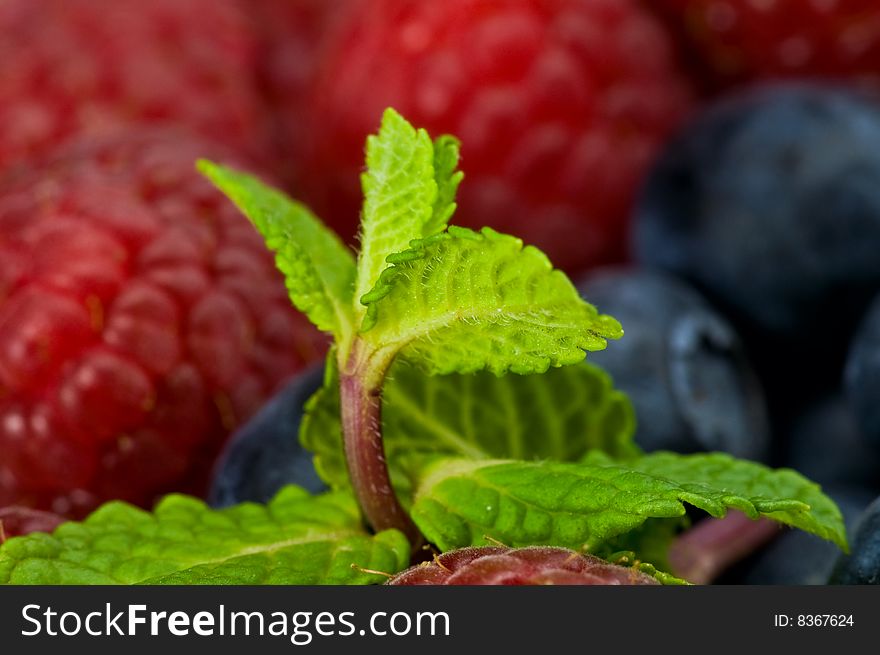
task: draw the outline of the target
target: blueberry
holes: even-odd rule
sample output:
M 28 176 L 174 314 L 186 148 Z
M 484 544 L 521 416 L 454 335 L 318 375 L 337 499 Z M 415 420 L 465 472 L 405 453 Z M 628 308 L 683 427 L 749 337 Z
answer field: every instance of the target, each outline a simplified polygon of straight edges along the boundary
M 787 440 L 785 464 L 824 486 L 835 485 L 854 485 L 880 493 L 880 451 L 873 448 L 860 428 L 850 404 L 839 392 L 814 405 L 794 421 Z
M 700 294 L 683 282 L 662 273 L 616 268 L 596 270 L 578 286 L 584 297 L 603 312 L 615 316 L 624 325 L 625 337 L 602 351 L 590 355 L 590 360 L 610 373 L 617 387 L 629 394 L 634 404 L 638 421 L 636 440 L 646 450 L 671 450 L 679 452 L 720 451 L 755 460 L 767 459 L 770 437 L 763 393 L 732 327 L 710 307 Z
M 880 584 L 880 498 L 876 498 L 864 512 L 858 522 L 851 545 L 851 555 L 840 556 L 829 581 L 833 584 Z
M 781 534 L 765 547 L 730 570 L 718 582 L 724 584 L 784 585 L 813 585 L 826 584 L 841 552 L 836 545 L 817 536 L 798 530 L 783 528 Z M 848 534 L 851 534 L 861 514 L 874 497 L 872 493 L 860 488 L 842 487 L 827 489 L 826 493 L 838 503 L 846 523 Z
M 869 309 L 857 332 L 849 353 L 845 374 L 845 384 L 848 397 L 853 406 L 861 428 L 866 437 L 875 448 L 880 452 L 880 385 L 880 296 L 878 296 Z
M 326 488 L 313 469 L 312 456 L 300 446 L 298 433 L 304 404 L 323 383 L 323 366 L 315 366 L 298 375 L 262 408 L 253 418 L 235 433 L 218 459 L 208 500 L 212 506 L 223 507 L 246 501 L 266 503 L 280 488 L 288 484 L 297 484 L 316 494 Z
M 814 365 L 819 357 L 826 357 L 839 367 L 844 354 L 844 344 L 872 296 L 880 287 L 880 107 L 859 94 L 828 85 L 795 83 L 766 87 L 729 99 L 708 110 L 671 142 L 649 176 L 635 212 L 634 247 L 637 261 L 679 274 L 693 282 L 730 315 L 747 337 L 774 341 L 764 357 L 773 358 L 777 348 L 797 347 L 799 355 L 794 361 L 804 367 L 804 356 Z

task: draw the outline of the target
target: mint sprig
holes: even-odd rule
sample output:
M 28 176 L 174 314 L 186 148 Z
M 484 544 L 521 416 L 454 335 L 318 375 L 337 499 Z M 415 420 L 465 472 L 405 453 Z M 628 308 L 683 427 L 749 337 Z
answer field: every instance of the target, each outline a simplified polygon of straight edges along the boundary
M 459 143 L 450 135 L 432 139 L 389 108 L 377 135 L 368 138 L 360 248 L 351 289 L 335 287 L 334 303 L 352 307 L 339 313 L 354 320 L 351 332 L 334 331 L 336 342 L 325 388 L 310 402 L 302 436 L 304 444 L 317 452 L 317 468 L 335 488 L 351 487 L 366 518 L 374 529 L 399 528 L 416 548 L 425 533 L 444 547 L 469 543 L 444 538 L 444 526 L 427 522 L 427 503 L 440 501 L 431 495 L 467 487 L 503 472 L 511 486 L 543 495 L 542 505 L 530 505 L 521 528 L 498 536 L 515 544 L 559 510 L 552 503 L 554 486 L 564 478 L 585 504 L 575 512 L 577 525 L 592 527 L 577 545 L 588 548 L 611 548 L 617 543 L 642 543 L 624 536 L 660 521 L 680 522 L 687 502 L 720 517 L 729 506 L 805 529 L 847 546 L 839 511 L 817 488 L 795 484 L 789 474 L 714 456 L 681 460 L 673 456 L 644 456 L 609 424 L 601 437 L 581 423 L 558 428 L 564 405 L 558 398 L 530 417 L 512 412 L 516 425 L 493 422 L 490 408 L 498 393 L 513 395 L 533 383 L 499 378 L 494 384 L 479 376 L 542 373 L 534 393 L 564 398 L 552 369 L 581 363 L 587 351 L 601 349 L 624 333 L 618 323 L 582 300 L 570 281 L 537 249 L 487 228 L 479 232 L 447 225 L 455 209 L 455 193 L 462 177 L 457 170 Z M 641 481 L 625 493 L 607 495 L 599 478 L 614 473 L 616 481 Z M 459 494 L 443 510 L 450 521 L 468 509 L 468 494 Z M 257 227 L 267 224 L 260 201 L 242 207 Z M 674 530 L 655 527 L 646 541 L 653 551 Z M 447 403 L 432 403 L 419 390 L 431 387 L 446 395 Z M 540 537 L 558 545 L 574 545 L 552 531 Z M 437 474 L 445 465 L 456 472 L 439 482 Z M 586 404 L 582 414 L 593 415 L 600 407 Z M 227 184 L 222 188 L 234 198 L 241 193 Z M 492 465 L 492 458 L 524 460 Z M 474 385 L 461 381 L 468 375 L 476 375 Z M 474 523 L 473 530 L 490 527 Z
M 361 245 L 354 274 L 347 253 L 338 263 L 325 260 L 339 254 L 341 246 L 310 214 L 253 178 L 204 161 L 199 167 L 242 209 L 276 252 L 294 301 L 318 327 L 334 334 L 339 380 L 340 410 L 349 480 L 367 520 L 374 529 L 398 528 L 417 545 L 421 536 L 394 493 L 386 463 L 381 426 L 381 394 L 386 374 L 398 355 L 430 374 L 493 372 L 537 373 L 583 360 L 586 351 L 604 349 L 606 340 L 622 336 L 620 325 L 584 301 L 568 279 L 541 252 L 512 237 L 486 229 L 479 233 L 446 225 L 455 208 L 454 196 L 463 175 L 457 171 L 458 141 L 447 135 L 433 141 L 424 130 L 414 128 L 392 109 L 386 111 L 378 134 L 367 138 L 367 171 L 361 176 L 365 200 L 362 214 Z
M 777 471 L 722 455 L 642 454 L 632 441 L 634 421 L 628 401 L 601 372 L 581 360 L 624 334 L 619 323 L 582 299 L 570 281 L 537 249 L 487 228 L 478 232 L 449 225 L 460 181 L 458 140 L 444 135 L 434 140 L 389 108 L 377 135 L 368 138 L 360 245 L 357 257 L 305 207 L 250 175 L 202 160 L 198 168 L 246 214 L 274 252 L 294 305 L 334 339 L 323 388 L 308 404 L 301 435 L 304 444 L 315 452 L 317 469 L 336 491 L 315 498 L 291 487 L 265 508 L 250 504 L 215 512 L 196 500 L 171 495 L 151 514 L 120 503 L 106 505 L 82 523 L 67 523 L 53 534 L 11 539 L 0 548 L 0 582 L 41 583 L 91 582 L 366 583 L 379 581 L 367 569 L 394 573 L 425 539 L 442 549 L 479 544 L 489 537 L 510 545 L 542 544 L 577 548 L 627 560 L 671 583 L 678 580 L 644 561 L 647 557 L 663 569 L 670 542 L 685 523 L 686 504 L 719 518 L 731 508 L 811 532 L 847 549 L 846 536 L 839 510 L 818 487 L 793 471 Z

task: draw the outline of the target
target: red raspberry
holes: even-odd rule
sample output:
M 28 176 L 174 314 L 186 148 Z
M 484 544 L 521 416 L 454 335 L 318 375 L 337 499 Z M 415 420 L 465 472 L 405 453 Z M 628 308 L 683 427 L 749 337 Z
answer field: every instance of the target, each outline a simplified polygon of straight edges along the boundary
M 233 0 L 6 0 L 0 6 L 0 169 L 47 149 L 74 134 L 103 132 L 134 121 L 182 123 L 206 136 L 251 152 L 262 152 L 265 147 L 265 116 L 255 79 L 258 50 L 252 24 L 237 1 Z
M 279 109 L 285 119 L 273 126 L 279 136 L 278 142 L 283 144 L 282 151 L 286 150 L 295 155 L 299 150 L 302 141 L 303 119 L 303 98 L 312 82 L 326 35 L 331 32 L 352 0 L 249 0 L 248 4 L 260 32 L 262 49 L 258 73 L 263 91 L 270 105 Z
M 394 585 L 654 585 L 659 584 L 655 579 L 635 569 L 614 565 L 600 559 L 563 548 L 538 546 L 518 549 L 503 547 L 484 547 L 466 548 L 445 553 L 430 562 L 414 566 L 393 577 L 387 584 Z
M 378 126 L 383 108 L 390 105 L 433 134 L 449 132 L 461 137 L 465 180 L 462 185 L 456 222 L 476 227 L 487 225 L 515 234 L 547 251 L 554 263 L 570 270 L 623 258 L 628 213 L 637 184 L 662 139 L 681 121 L 689 106 L 689 91 L 672 63 L 671 47 L 660 27 L 630 0 L 447 0 L 433 3 L 416 0 L 376 0 L 352 3 L 349 14 L 323 45 L 307 107 L 289 109 L 290 120 L 302 120 L 309 141 L 290 153 L 298 168 L 296 193 L 346 236 L 354 234 L 359 204 L 358 173 L 362 166 L 364 137 Z
M 869 87 L 880 88 L 880 4 L 875 0 L 646 0 L 646 4 L 655 6 L 692 51 L 688 59 L 700 63 L 706 82 L 716 89 L 747 81 L 781 78 L 821 77 L 850 79 Z
M 172 490 L 199 492 L 212 460 L 228 433 L 256 410 L 286 377 L 320 355 L 320 336 L 291 308 L 284 286 L 261 239 L 239 212 L 194 170 L 194 161 L 202 155 L 249 169 L 221 148 L 175 131 L 151 130 L 72 146 L 0 186 L 0 454 L 0 505 L 22 504 L 76 517 L 103 499 L 120 498 L 146 506 L 158 494 Z

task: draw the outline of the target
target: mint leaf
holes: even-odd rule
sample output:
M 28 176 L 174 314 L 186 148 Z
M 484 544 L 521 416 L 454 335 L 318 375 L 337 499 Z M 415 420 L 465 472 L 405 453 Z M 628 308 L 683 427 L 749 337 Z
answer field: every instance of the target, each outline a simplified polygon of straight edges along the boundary
M 236 204 L 263 236 L 269 249 L 276 253 L 276 264 L 283 274 L 291 300 L 319 329 L 333 333 L 338 340 L 348 339 L 353 331 L 353 294 L 355 275 L 355 264 L 353 255 L 334 233 L 328 229 L 304 206 L 249 175 L 232 170 L 202 159 L 198 164 L 199 170 Z
M 771 469 L 754 462 L 737 459 L 724 453 L 709 453 L 684 456 L 666 452 L 658 452 L 647 455 L 628 465 L 634 470 L 675 481 L 684 489 L 698 493 L 707 486 L 718 488 L 733 497 L 751 498 L 756 506 L 765 501 L 770 502 L 777 498 L 795 498 L 810 507 L 808 512 L 780 508 L 776 511 L 762 509 L 761 513 L 776 521 L 817 535 L 836 544 L 845 552 L 848 548 L 842 516 L 836 504 L 822 492 L 819 486 L 791 469 Z M 752 518 L 758 518 L 747 505 L 738 508 L 732 501 L 726 501 L 729 507 L 739 509 Z
M 609 316 L 599 315 L 595 308 L 583 300 L 563 272 L 554 269 L 544 254 L 513 237 L 485 228 L 479 233 L 452 225 L 447 231 L 412 243 L 409 250 L 387 257 L 392 266 L 383 272 L 373 291 L 361 298 L 368 308 L 360 336 L 375 352 L 398 352 L 430 374 L 471 373 L 487 369 L 498 376 L 509 371 L 522 374 L 546 372 L 547 368 L 580 362 L 587 351 L 604 349 L 607 340 L 622 337 L 621 325 Z
M 106 504 L 81 523 L 69 522 L 60 526 L 52 535 L 38 533 L 10 539 L 0 548 L 0 584 L 365 584 L 385 581 L 381 576 L 352 569 L 352 565 L 393 574 L 409 565 L 409 545 L 399 532 L 391 530 L 372 536 L 363 532 L 356 504 L 348 494 L 327 494 L 313 498 L 298 487 L 287 487 L 267 507 L 248 503 L 216 511 L 195 499 L 179 495 L 167 496 L 152 514 L 118 501 Z
M 610 377 L 602 370 L 588 363 L 550 370 L 544 376 L 506 376 L 500 378 L 488 373 L 465 375 L 427 376 L 412 366 L 402 362 L 392 367 L 384 387 L 382 424 L 385 449 L 393 479 L 401 492 L 409 476 L 404 459 L 437 454 L 470 457 L 476 459 L 515 458 L 529 460 L 553 459 L 563 461 L 576 461 L 595 448 L 615 458 L 630 458 L 640 453 L 633 441 L 635 418 L 631 403 L 623 393 L 614 389 Z M 320 476 L 334 488 L 346 487 L 349 483 L 342 443 L 338 380 L 332 358 L 328 358 L 325 386 L 308 401 L 300 435 L 303 446 L 315 454 L 315 464 Z
M 360 298 L 372 288 L 387 265 L 386 255 L 404 250 L 411 240 L 429 236 L 444 229 L 455 208 L 454 197 L 462 174 L 454 172 L 458 161 L 458 143 L 451 137 L 441 137 L 435 146 L 425 129 L 416 129 L 392 108 L 384 112 L 379 134 L 368 137 L 366 148 L 366 171 L 361 177 L 364 200 L 361 227 L 361 250 L 358 261 L 356 298 Z
M 321 388 L 311 396 L 304 406 L 304 413 L 300 424 L 299 437 L 301 445 L 313 454 L 313 463 L 318 476 L 333 489 L 344 489 L 350 486 L 343 443 L 339 386 L 339 377 L 335 349 L 331 349 L 327 355 L 324 371 L 324 382 Z
M 631 403 L 623 393 L 614 389 L 610 377 L 599 368 L 587 363 L 549 370 L 545 375 L 510 376 L 498 377 L 486 372 L 468 375 L 428 376 L 405 362 L 391 368 L 384 390 L 384 435 L 390 452 L 461 455 L 476 459 L 509 458 L 529 460 L 554 459 L 564 461 L 577 460 L 593 449 L 599 449 L 613 457 L 631 457 L 639 452 L 632 439 L 635 429 L 635 418 Z
M 845 529 L 839 511 L 817 486 L 793 471 L 773 471 L 760 465 L 715 455 L 663 455 L 644 457 L 642 466 L 590 463 L 442 460 L 427 468 L 419 485 L 412 512 L 413 519 L 428 539 L 444 550 L 485 543 L 487 535 L 510 546 L 545 544 L 595 551 L 615 537 L 640 527 L 650 518 L 675 518 L 685 515 L 685 502 L 720 518 L 728 508 L 737 508 L 752 518 L 767 516 L 818 535 L 846 548 Z M 681 469 L 705 469 L 700 483 L 685 475 L 682 483 L 664 475 L 674 469 L 673 460 L 679 460 Z M 721 481 L 711 482 L 714 470 Z M 652 467 L 663 472 L 651 475 Z

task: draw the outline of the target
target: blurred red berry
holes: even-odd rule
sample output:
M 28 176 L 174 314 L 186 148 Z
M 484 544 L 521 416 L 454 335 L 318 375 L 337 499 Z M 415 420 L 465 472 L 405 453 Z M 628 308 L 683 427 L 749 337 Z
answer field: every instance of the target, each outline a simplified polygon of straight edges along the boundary
M 262 153 L 267 147 L 266 116 L 255 80 L 258 50 L 253 27 L 244 7 L 233 0 L 3 0 L 0 8 L 0 169 L 20 163 L 22 159 L 44 152 L 72 135 L 101 133 L 135 122 L 174 122 L 250 153 Z
M 683 41 L 686 57 L 699 68 L 705 83 L 712 89 L 722 89 L 733 84 L 765 79 L 814 77 L 851 80 L 865 87 L 880 89 L 880 4 L 875 0 L 645 0 L 646 4 L 656 9 Z
M 353 0 L 245 0 L 260 34 L 261 50 L 258 69 L 258 77 L 269 106 L 277 110 L 273 127 L 277 137 L 278 155 L 296 155 L 302 142 L 303 116 L 303 99 L 318 69 L 323 45 Z
M 222 148 L 176 131 L 148 130 L 70 145 L 0 185 L 0 506 L 18 504 L 76 516 L 104 499 L 119 498 L 146 505 L 161 493 L 177 489 L 199 493 L 214 456 L 231 430 L 250 416 L 287 376 L 321 355 L 321 338 L 291 306 L 281 278 L 258 234 L 231 204 L 193 170 L 196 158 L 204 156 L 250 168 Z
M 471 226 L 490 225 L 545 249 L 555 264 L 571 270 L 623 258 L 629 211 L 638 182 L 662 140 L 680 122 L 689 109 L 689 88 L 673 64 L 671 45 L 656 22 L 631 0 L 447 0 L 438 3 L 413 0 L 375 0 L 347 3 L 348 11 L 321 47 L 311 90 L 285 110 L 303 138 L 291 147 L 289 156 L 296 168 L 294 192 L 348 238 L 354 234 L 360 201 L 358 182 L 365 136 L 376 129 L 384 107 L 393 106 L 415 124 L 435 134 L 452 133 L 461 138 L 464 177 L 455 222 Z

